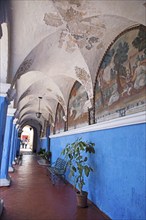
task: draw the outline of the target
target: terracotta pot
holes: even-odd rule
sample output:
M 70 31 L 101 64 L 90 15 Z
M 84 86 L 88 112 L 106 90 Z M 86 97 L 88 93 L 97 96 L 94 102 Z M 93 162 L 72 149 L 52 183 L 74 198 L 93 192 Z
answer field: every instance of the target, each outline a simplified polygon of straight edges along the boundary
M 79 207 L 86 208 L 88 206 L 87 203 L 87 199 L 88 193 L 84 191 L 83 190 L 83 194 L 80 194 L 80 192 L 77 192 L 76 195 L 77 200 L 77 204 Z

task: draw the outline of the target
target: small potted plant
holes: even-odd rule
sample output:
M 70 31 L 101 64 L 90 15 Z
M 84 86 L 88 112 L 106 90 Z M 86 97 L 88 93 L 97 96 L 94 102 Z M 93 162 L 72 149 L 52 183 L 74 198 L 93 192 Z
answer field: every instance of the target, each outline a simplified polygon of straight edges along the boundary
M 51 159 L 52 153 L 50 151 L 46 151 L 46 150 L 41 148 L 38 154 L 41 158 L 45 160 L 50 164 L 51 164 Z
M 83 141 L 82 138 L 78 138 L 76 141 L 70 144 L 67 144 L 65 148 L 63 149 L 62 154 L 64 155 L 66 160 L 67 160 L 69 169 L 70 171 L 69 175 L 72 179 L 73 178 L 75 189 L 76 187 L 78 188 L 77 195 L 77 202 L 78 206 L 83 207 L 87 207 L 87 197 L 88 193 L 84 191 L 83 192 L 83 187 L 85 184 L 85 177 L 88 177 L 90 172 L 94 170 L 93 169 L 88 163 L 88 158 L 89 154 L 93 153 L 94 154 L 95 153 L 95 149 L 94 148 L 95 144 L 91 142 L 87 141 Z

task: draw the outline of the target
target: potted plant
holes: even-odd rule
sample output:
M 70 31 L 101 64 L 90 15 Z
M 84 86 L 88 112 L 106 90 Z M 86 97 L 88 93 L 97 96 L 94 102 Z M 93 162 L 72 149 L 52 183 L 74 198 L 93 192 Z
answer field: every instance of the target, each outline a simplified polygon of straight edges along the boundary
M 46 150 L 41 148 L 39 152 L 38 153 L 39 156 L 45 160 L 50 164 L 51 164 L 51 159 L 52 153 L 50 151 L 46 151 Z
M 77 195 L 77 200 L 78 206 L 83 207 L 87 207 L 87 197 L 88 193 L 84 191 L 83 192 L 83 187 L 85 184 L 85 177 L 88 177 L 90 172 L 94 170 L 93 169 L 88 163 L 88 158 L 89 154 L 93 153 L 94 154 L 95 153 L 95 149 L 94 148 L 95 144 L 91 142 L 87 141 L 83 141 L 82 138 L 77 138 L 76 141 L 70 144 L 67 144 L 65 148 L 63 149 L 62 153 L 67 161 L 69 169 L 70 170 L 69 175 L 74 181 L 74 185 L 75 189 L 76 187 L 78 188 Z

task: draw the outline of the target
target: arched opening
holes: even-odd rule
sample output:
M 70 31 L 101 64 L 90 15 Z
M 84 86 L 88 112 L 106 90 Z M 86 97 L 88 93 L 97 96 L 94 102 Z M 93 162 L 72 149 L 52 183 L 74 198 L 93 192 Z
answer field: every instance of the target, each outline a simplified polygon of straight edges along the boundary
M 20 149 L 23 153 L 24 150 L 24 152 L 28 151 L 26 152 L 31 152 L 33 151 L 34 141 L 34 130 L 31 126 L 27 125 L 23 127 L 20 137 Z

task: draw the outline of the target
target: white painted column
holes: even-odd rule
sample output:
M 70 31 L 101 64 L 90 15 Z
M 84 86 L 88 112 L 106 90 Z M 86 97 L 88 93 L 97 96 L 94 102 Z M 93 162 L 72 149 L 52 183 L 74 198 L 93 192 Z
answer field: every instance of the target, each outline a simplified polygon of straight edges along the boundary
M 7 92 L 10 87 L 10 84 L 0 83 L 0 168 L 1 166 L 1 162 L 3 147 L 4 136 L 5 128 L 6 120 L 7 110 L 9 102 L 7 95 Z
M 14 169 L 12 165 L 13 150 L 14 145 L 13 147 L 14 130 L 14 119 L 13 122 L 11 132 L 10 148 L 9 160 L 8 171 L 9 172 L 14 172 Z M 13 119 L 14 116 L 14 112 L 15 114 L 16 109 L 12 108 L 8 108 L 8 112 L 7 115 L 12 117 Z
M 14 166 L 13 168 L 14 163 L 15 165 L 13 157 L 14 152 L 13 154 L 14 150 L 14 143 L 15 129 L 15 121 L 13 121 L 12 130 L 11 142 L 10 151 L 9 163 L 9 167 L 8 171 L 10 172 L 14 172 Z
M 12 152 L 11 159 L 10 163 L 13 165 L 17 164 L 16 163 L 15 161 L 16 157 L 16 145 L 17 139 L 16 141 L 17 135 L 17 130 L 16 126 L 17 122 L 18 119 L 16 117 L 13 121 L 13 133 L 11 141 L 12 147 Z
M 1 39 L 0 40 L 0 64 L 1 62 L 0 69 L 0 81 L 1 83 L 5 83 L 7 82 L 8 66 L 8 56 L 9 58 L 8 53 L 8 28 L 7 23 L 2 23 L 4 24 L 1 24 L 3 34 Z
M 9 59 L 8 52 L 8 28 L 7 23 L 2 23 L 1 26 L 3 35 L 2 36 L 0 40 L 0 71 L 0 97 L 4 97 L 3 98 L 7 96 L 6 92 L 7 92 L 10 87 L 10 84 L 6 84 L 7 80 L 8 68 L 8 57 Z M 4 203 L 2 199 L 0 199 L 0 216 L 1 216 L 3 209 Z M 0 136 L 3 136 L 2 131 L 0 131 L 1 132 Z M 2 150 L 3 146 L 1 145 L 0 147 L 2 152 Z M 1 111 L 0 113 L 1 115 Z M 1 157 L 0 159 L 1 161 Z
M 8 174 L 9 163 L 11 142 L 12 131 L 13 119 L 14 114 L 15 110 L 15 109 L 8 108 L 6 123 L 5 133 L 4 138 L 3 148 L 2 157 L 1 167 L 0 178 L 0 186 L 9 186 L 10 184 L 10 178 Z
M 2 153 L 1 155 L 3 148 L 3 139 L 5 127 L 6 117 L 7 108 L 9 103 L 9 99 L 7 97 L 7 92 L 10 87 L 10 84 L 2 83 L 1 82 L 1 81 L 0 82 L 0 120 L 1 118 L 0 123 L 1 123 L 0 130 L 0 150 L 1 148 L 0 153 L 0 160 L 1 162 Z M 0 197 L 0 217 L 1 215 L 3 210 L 4 204 L 3 198 L 2 200 Z M 1 78 L 1 77 L 0 77 L 0 81 L 2 79 Z M 0 166 L 1 168 L 1 164 L 0 162 Z M 0 75 L 1 76 L 1 73 L 0 71 Z

